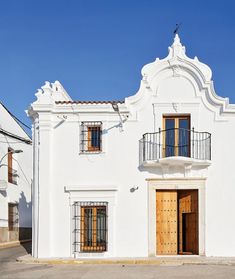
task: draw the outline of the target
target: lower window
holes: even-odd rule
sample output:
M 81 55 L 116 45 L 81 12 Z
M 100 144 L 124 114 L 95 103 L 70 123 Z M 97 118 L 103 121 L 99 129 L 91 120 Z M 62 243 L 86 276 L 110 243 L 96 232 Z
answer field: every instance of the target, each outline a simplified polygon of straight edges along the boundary
M 107 251 L 107 202 L 77 202 L 73 204 L 74 216 L 74 252 L 102 252 Z
M 19 217 L 18 208 L 18 204 L 9 203 L 8 206 L 8 227 L 9 231 L 11 231 L 18 230 L 19 224 Z

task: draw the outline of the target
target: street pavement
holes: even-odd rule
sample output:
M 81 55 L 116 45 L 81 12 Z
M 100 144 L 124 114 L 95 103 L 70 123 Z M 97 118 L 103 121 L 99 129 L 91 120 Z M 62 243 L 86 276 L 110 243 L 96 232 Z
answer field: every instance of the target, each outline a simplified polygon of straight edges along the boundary
M 13 247 L 0 250 L 0 279 L 10 278 L 15 279 L 21 278 L 40 279 L 44 278 L 53 279 L 61 279 L 59 278 L 67 279 L 71 278 L 84 279 L 143 279 L 157 279 L 161 278 L 168 279 L 172 278 L 177 279 L 181 279 L 188 278 L 192 279 L 197 278 L 204 279 L 218 279 L 222 278 L 227 279 L 235 279 L 235 265 L 185 265 L 175 266 L 143 265 L 73 265 L 69 264 L 65 265 L 32 264 L 28 264 L 16 262 L 16 259 L 20 256 L 26 255 L 30 248 L 30 244 L 24 244 L 24 246 Z

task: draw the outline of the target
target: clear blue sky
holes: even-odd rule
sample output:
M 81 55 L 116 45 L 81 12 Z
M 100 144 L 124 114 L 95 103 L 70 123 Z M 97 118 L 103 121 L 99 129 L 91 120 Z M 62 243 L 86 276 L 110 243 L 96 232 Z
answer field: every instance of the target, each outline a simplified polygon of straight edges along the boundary
M 167 47 L 172 44 L 174 27 L 177 22 L 182 22 L 182 28 L 180 33 L 181 41 L 186 47 L 188 56 L 192 57 L 196 56 L 212 68 L 215 88 L 218 95 L 229 97 L 231 102 L 235 103 L 234 67 L 235 63 L 235 6 L 234 1 L 199 0 L 195 1 L 129 0 L 62 0 L 9 0 L 0 2 L 0 64 L 1 100 L 15 115 L 28 124 L 30 123 L 26 116 L 24 111 L 35 98 L 34 93 L 43 85 L 45 80 L 52 81 L 59 80 L 73 99 L 92 100 L 123 99 L 137 91 L 141 77 L 140 72 L 143 65 L 153 61 L 157 57 L 163 58 L 168 54 Z

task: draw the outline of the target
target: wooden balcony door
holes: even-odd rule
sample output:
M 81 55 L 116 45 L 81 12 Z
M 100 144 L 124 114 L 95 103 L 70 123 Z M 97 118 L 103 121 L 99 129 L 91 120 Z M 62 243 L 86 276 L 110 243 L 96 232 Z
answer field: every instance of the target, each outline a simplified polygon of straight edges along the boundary
M 166 157 L 175 156 L 179 156 L 190 157 L 190 117 L 189 115 L 186 115 L 182 116 L 164 116 L 163 119 L 163 156 Z
M 198 190 L 160 190 L 156 192 L 156 240 L 157 254 L 160 255 L 195 254 L 198 254 Z

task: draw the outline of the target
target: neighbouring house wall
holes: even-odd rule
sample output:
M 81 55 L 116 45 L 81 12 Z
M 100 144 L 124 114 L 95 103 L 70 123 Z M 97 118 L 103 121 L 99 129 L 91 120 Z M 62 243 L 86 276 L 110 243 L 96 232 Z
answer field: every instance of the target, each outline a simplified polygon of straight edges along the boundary
M 0 243 L 26 239 L 31 239 L 32 217 L 31 191 L 32 181 L 32 145 L 10 137 L 0 134 L 0 181 L 1 185 L 6 185 L 5 189 L 1 188 L 0 191 Z M 1 119 L 0 128 L 19 136 L 28 139 L 29 138 L 19 125 L 15 121 L 4 108 L 0 104 L 0 111 Z M 8 226 L 8 203 L 18 204 L 19 218 L 18 227 L 12 231 L 9 231 Z M 13 154 L 13 168 L 17 173 L 17 185 L 8 182 L 8 148 L 15 150 L 21 150 L 24 152 L 17 154 Z

